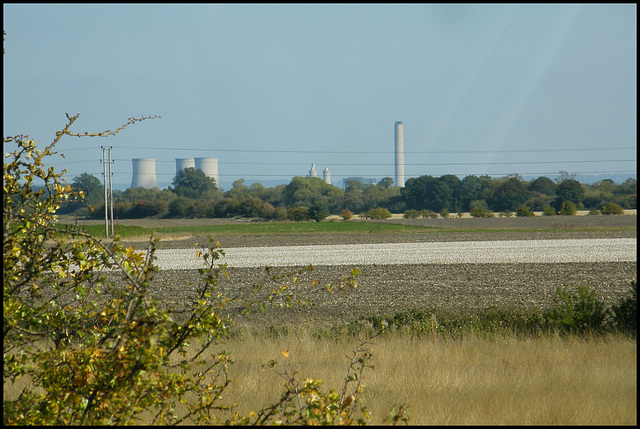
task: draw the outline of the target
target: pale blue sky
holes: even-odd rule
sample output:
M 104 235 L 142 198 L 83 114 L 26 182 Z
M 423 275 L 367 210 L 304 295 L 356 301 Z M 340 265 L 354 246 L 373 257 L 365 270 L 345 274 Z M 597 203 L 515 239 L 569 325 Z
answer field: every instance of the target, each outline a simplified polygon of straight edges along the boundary
M 590 5 L 285 4 L 75 5 L 4 4 L 4 135 L 26 134 L 47 144 L 66 123 L 65 113 L 82 113 L 73 130 L 78 132 L 114 129 L 132 116 L 159 115 L 163 118 L 139 123 L 108 139 L 64 138 L 58 146 L 67 159 L 56 158 L 55 167 L 68 169 L 68 180 L 85 171 L 101 178 L 101 145 L 113 146 L 115 184 L 131 185 L 131 158 L 155 158 L 158 183 L 169 183 L 175 174 L 175 158 L 218 157 L 221 186 L 243 177 L 247 183 L 279 180 L 287 184 L 293 176 L 305 176 L 314 162 L 319 173 L 328 168 L 337 187 L 345 176 L 394 177 L 394 121 L 404 122 L 405 178 L 423 175 L 512 174 L 558 176 L 557 172 L 621 174 L 636 178 L 637 56 L 636 4 Z

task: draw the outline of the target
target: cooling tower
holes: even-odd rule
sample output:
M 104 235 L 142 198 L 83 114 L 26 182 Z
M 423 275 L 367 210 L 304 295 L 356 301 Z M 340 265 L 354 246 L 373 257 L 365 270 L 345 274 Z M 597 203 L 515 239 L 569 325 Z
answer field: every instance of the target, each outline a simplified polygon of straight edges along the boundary
M 176 159 L 176 175 L 177 175 L 179 171 L 188 168 L 195 168 L 195 163 L 194 158 L 184 158 L 182 159 Z
M 326 167 L 323 171 L 323 178 L 326 184 L 331 184 L 331 177 L 330 170 L 327 168 Z
M 309 171 L 309 177 L 317 177 L 317 172 L 315 168 L 315 164 L 313 162 L 311 168 Z
M 155 159 L 141 158 L 132 159 L 132 165 L 133 167 L 131 188 L 143 187 L 144 188 L 156 188 L 157 184 L 155 166 Z
M 400 187 L 404 187 L 404 153 L 403 130 L 403 125 L 401 121 L 396 121 L 395 124 L 395 185 Z
M 219 176 L 218 169 L 218 158 L 194 158 L 195 168 L 201 170 L 209 177 L 215 180 L 216 187 L 220 188 Z

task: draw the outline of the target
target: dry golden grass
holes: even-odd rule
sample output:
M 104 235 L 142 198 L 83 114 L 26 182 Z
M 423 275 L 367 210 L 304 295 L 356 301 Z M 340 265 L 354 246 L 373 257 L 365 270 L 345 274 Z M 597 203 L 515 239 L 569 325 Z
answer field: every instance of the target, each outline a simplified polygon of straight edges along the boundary
M 637 420 L 636 341 L 617 337 L 585 340 L 553 338 L 527 341 L 508 338 L 489 340 L 471 338 L 459 340 L 384 338 L 376 340 L 372 347 L 374 369 L 365 371 L 365 403 L 374 417 L 371 423 L 380 424 L 394 403 L 407 403 L 410 407 L 411 424 L 486 425 L 502 424 L 551 425 L 607 425 L 612 424 L 635 425 Z M 271 359 L 298 371 L 300 376 L 324 379 L 324 388 L 340 391 L 352 351 L 359 345 L 356 340 L 340 343 L 303 336 L 279 339 L 247 338 L 228 342 L 223 348 L 234 356 L 235 364 L 231 367 L 232 384 L 225 397 L 239 405 L 237 411 L 244 415 L 276 400 L 283 389 L 283 381 L 271 371 L 263 369 L 262 365 Z M 289 350 L 289 359 L 282 355 L 281 350 Z

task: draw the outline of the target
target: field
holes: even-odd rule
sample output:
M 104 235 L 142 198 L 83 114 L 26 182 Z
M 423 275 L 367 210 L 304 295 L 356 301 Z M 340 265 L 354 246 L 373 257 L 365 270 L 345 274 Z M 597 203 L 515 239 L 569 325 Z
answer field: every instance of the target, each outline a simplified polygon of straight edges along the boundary
M 408 403 L 412 424 L 631 424 L 637 424 L 637 341 L 618 336 L 585 339 L 552 337 L 531 339 L 502 336 L 483 338 L 470 335 L 454 340 L 430 337 L 415 338 L 398 333 L 377 339 L 372 346 L 374 368 L 365 373 L 365 402 L 373 413 L 372 423 L 380 423 L 394 403 Z M 231 353 L 235 363 L 230 371 L 234 381 L 226 397 L 239 405 L 238 411 L 245 414 L 277 399 L 283 380 L 261 368 L 271 358 L 298 371 L 301 377 L 323 378 L 326 389 L 340 389 L 348 364 L 347 356 L 358 344 L 353 338 L 331 337 L 331 326 L 342 326 L 361 315 L 392 314 L 410 309 L 429 309 L 472 312 L 494 307 L 545 308 L 551 305 L 556 286 L 587 286 L 597 289 L 600 297 L 609 304 L 628 294 L 630 281 L 637 279 L 637 262 L 592 264 L 476 264 L 412 266 L 362 266 L 358 288 L 330 294 L 312 283 L 315 278 L 322 285 L 338 281 L 354 266 L 318 267 L 286 283 L 298 297 L 311 300 L 311 307 L 276 308 L 248 319 L 235 316 L 240 333 L 219 347 Z M 192 248 L 195 243 L 204 243 L 210 233 L 226 247 L 310 244 L 523 239 L 637 237 L 636 215 L 623 216 L 584 216 L 541 218 L 449 219 L 369 221 L 353 227 L 337 226 L 346 222 L 268 224 L 225 220 L 141 220 L 121 221 L 120 226 L 147 228 L 143 233 L 124 237 L 127 244 L 141 249 L 151 228 L 160 234 L 162 248 Z M 157 274 L 158 296 L 170 306 L 182 302 L 199 279 L 194 270 L 170 270 Z M 263 269 L 231 269 L 229 279 L 221 282 L 223 290 L 236 293 L 253 284 L 270 284 Z M 288 360 L 279 353 L 289 349 Z M 280 274 L 299 267 L 279 269 Z

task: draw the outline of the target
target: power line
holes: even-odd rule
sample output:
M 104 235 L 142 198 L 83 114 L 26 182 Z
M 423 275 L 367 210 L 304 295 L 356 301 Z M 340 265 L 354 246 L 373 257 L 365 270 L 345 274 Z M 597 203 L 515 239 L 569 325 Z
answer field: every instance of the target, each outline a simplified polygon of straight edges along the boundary
M 229 152 L 252 153 L 292 153 L 315 154 L 394 154 L 394 151 L 356 151 L 298 150 L 256 149 L 222 149 L 218 148 L 210 149 L 175 147 L 163 147 L 135 146 L 135 149 L 188 151 L 197 152 Z M 405 154 L 452 154 L 495 153 L 511 153 L 572 152 L 602 151 L 635 150 L 635 147 L 602 147 L 600 148 L 557 149 L 512 149 L 490 150 L 464 150 L 442 151 L 404 151 Z M 132 150 L 131 146 L 112 146 L 127 150 Z
M 635 162 L 635 159 L 612 159 L 610 160 L 580 160 L 558 161 L 519 161 L 497 162 L 460 162 L 448 163 L 444 162 L 422 163 L 404 163 L 405 166 L 451 166 L 474 165 L 518 165 L 541 164 L 562 164 L 593 163 Z M 300 166 L 306 166 L 309 162 L 258 162 L 232 161 L 222 163 L 225 165 L 277 165 Z M 391 167 L 395 165 L 394 163 L 324 163 L 331 166 L 384 166 Z M 81 160 L 60 163 L 65 165 L 84 164 L 93 160 Z M 156 163 L 174 163 L 174 160 L 156 160 Z M 129 163 L 132 159 L 114 159 L 111 161 L 125 162 Z

